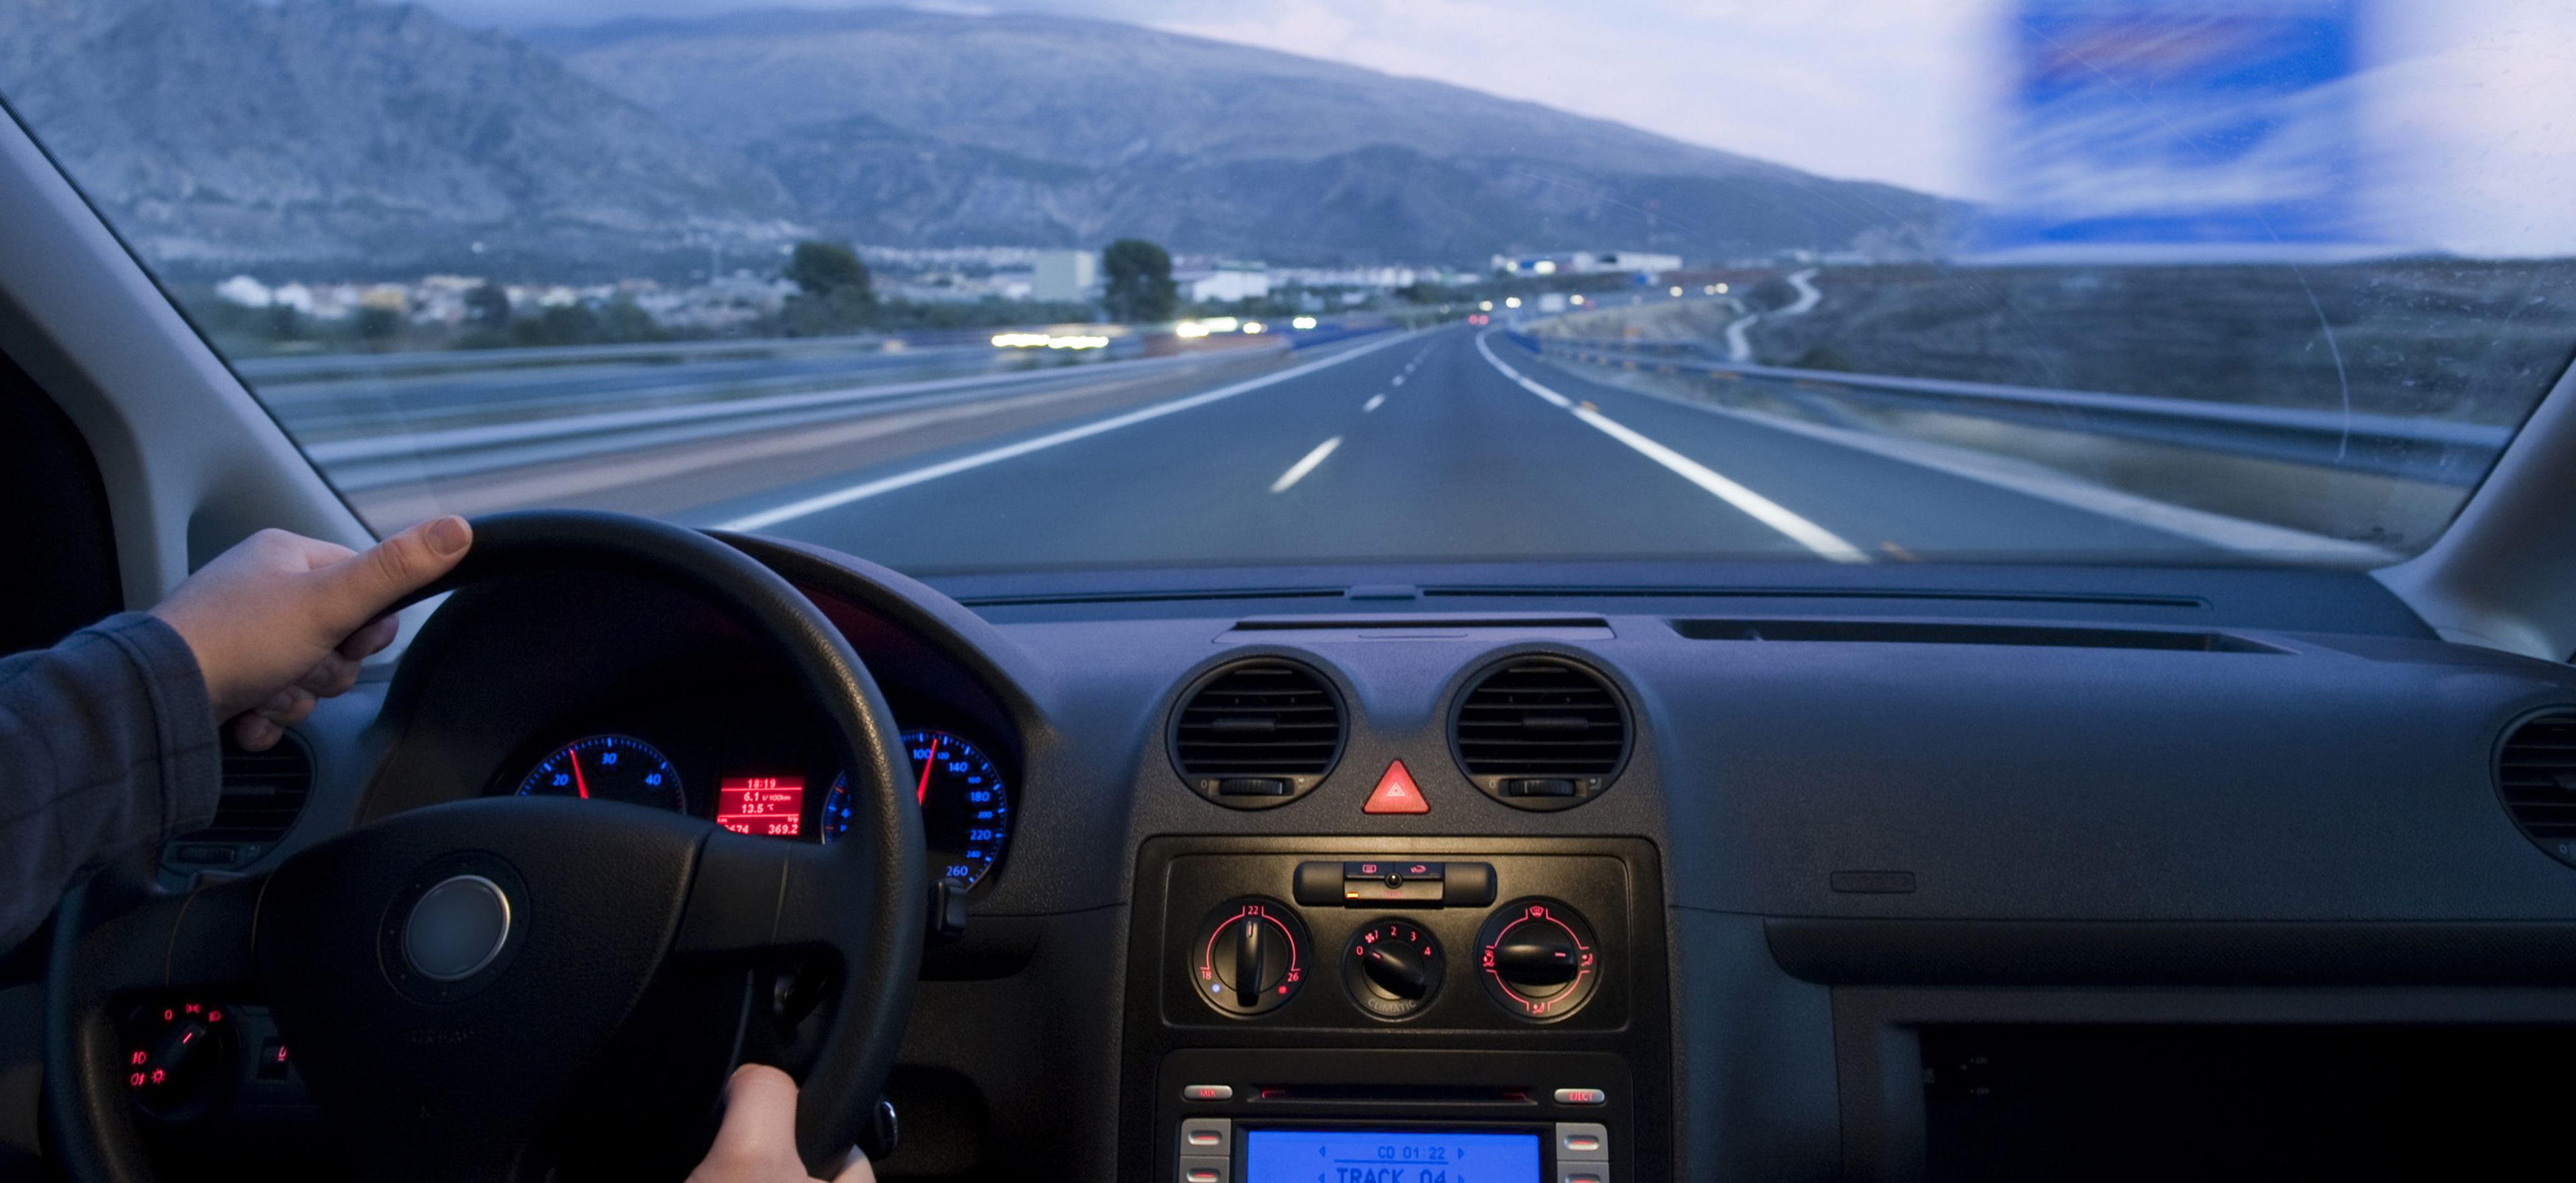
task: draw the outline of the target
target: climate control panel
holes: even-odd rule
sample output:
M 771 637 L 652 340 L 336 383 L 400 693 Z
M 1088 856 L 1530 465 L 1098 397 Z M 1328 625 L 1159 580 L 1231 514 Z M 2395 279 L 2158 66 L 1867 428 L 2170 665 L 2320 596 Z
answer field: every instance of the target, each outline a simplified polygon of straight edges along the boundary
M 1618 986 L 1627 970 L 1620 952 L 1633 884 L 1631 867 L 1613 856 L 1462 853 L 1331 851 L 1331 855 L 1192 855 L 1174 860 L 1165 884 L 1171 916 L 1193 918 L 1173 931 L 1161 980 L 1178 980 L 1195 999 L 1167 1011 L 1173 1022 L 1369 1028 L 1399 1025 L 1504 1029 L 1524 1025 L 1616 1025 L 1629 1012 Z M 1314 989 L 1316 974 L 1338 981 Z
M 1210 836 L 1148 840 L 1136 872 L 1135 928 L 1128 944 L 1125 1079 L 1155 1083 L 1122 1099 L 1121 1178 L 1244 1181 L 1246 1171 L 1275 1176 L 1286 1156 L 1312 1162 L 1326 1130 L 1356 1146 L 1355 1177 L 1405 1157 L 1472 1149 L 1488 1164 L 1495 1146 L 1537 1144 L 1541 1180 L 1669 1178 L 1671 1034 L 1660 865 L 1652 843 L 1624 838 L 1287 838 Z

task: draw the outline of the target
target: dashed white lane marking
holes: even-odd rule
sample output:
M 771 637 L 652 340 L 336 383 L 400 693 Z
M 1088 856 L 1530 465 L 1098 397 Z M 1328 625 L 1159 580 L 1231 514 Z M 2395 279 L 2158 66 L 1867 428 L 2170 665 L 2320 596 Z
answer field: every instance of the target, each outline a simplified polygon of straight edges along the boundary
M 1477 342 L 1479 351 L 1500 371 L 1555 406 L 1566 408 L 1578 419 L 1668 469 L 1744 513 L 1826 559 L 1844 563 L 1870 563 L 1869 555 L 1831 532 L 1754 491 L 1604 415 L 1588 404 L 1576 407 L 1566 398 L 1503 364 L 1480 335 Z
M 1381 393 L 1372 397 L 1363 406 L 1363 413 L 1373 412 L 1386 402 L 1386 395 Z
M 735 531 L 753 531 L 868 498 L 1223 400 L 1370 354 L 1412 336 L 1409 332 L 1281 371 L 1064 430 L 812 496 L 720 523 L 714 528 Z
M 1337 436 L 1324 441 L 1284 472 L 1269 488 L 1273 494 L 1286 491 L 1322 463 L 1342 442 L 1341 437 Z
M 1396 386 L 1401 386 L 1405 380 L 1404 375 L 1399 374 L 1393 377 L 1391 381 L 1391 385 Z

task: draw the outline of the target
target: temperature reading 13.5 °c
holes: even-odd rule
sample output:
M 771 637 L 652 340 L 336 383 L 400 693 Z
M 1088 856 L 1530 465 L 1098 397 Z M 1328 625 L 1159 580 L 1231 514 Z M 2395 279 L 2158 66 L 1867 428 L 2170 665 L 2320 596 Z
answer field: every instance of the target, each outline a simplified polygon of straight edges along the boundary
M 804 784 L 800 777 L 721 777 L 715 819 L 719 825 L 739 833 L 792 838 L 800 833 Z

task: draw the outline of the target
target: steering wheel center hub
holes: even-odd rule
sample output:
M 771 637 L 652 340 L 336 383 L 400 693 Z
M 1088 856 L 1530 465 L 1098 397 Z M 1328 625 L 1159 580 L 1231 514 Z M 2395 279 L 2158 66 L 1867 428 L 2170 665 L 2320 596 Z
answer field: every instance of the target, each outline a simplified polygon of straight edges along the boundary
M 499 885 L 481 875 L 459 874 L 432 886 L 413 906 L 404 931 L 404 953 L 412 968 L 423 977 L 442 983 L 466 979 L 491 965 L 505 947 L 512 929 L 513 911 L 509 897 Z

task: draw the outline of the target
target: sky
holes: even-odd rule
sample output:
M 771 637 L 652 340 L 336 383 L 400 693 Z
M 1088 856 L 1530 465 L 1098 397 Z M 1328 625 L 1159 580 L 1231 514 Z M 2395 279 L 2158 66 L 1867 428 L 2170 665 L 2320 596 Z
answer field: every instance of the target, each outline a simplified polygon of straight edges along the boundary
M 2388 240 L 2476 254 L 2576 253 L 2576 86 L 2576 24 L 2565 0 L 1504 0 L 998 0 L 913 5 L 976 13 L 1045 12 L 1122 21 L 1436 80 L 1629 124 L 1670 137 L 1838 177 L 1875 180 L 1977 201 L 1996 198 L 1998 120 L 2015 67 L 2007 51 L 2016 14 L 2084 4 L 2226 11 L 2371 4 L 2369 67 L 2352 85 L 2353 137 L 2364 146 L 2359 189 L 2374 225 Z M 687 17 L 782 4 L 780 0 L 423 0 L 428 6 L 471 25 L 584 24 L 627 16 Z M 858 7 L 866 0 L 796 0 L 801 7 Z

